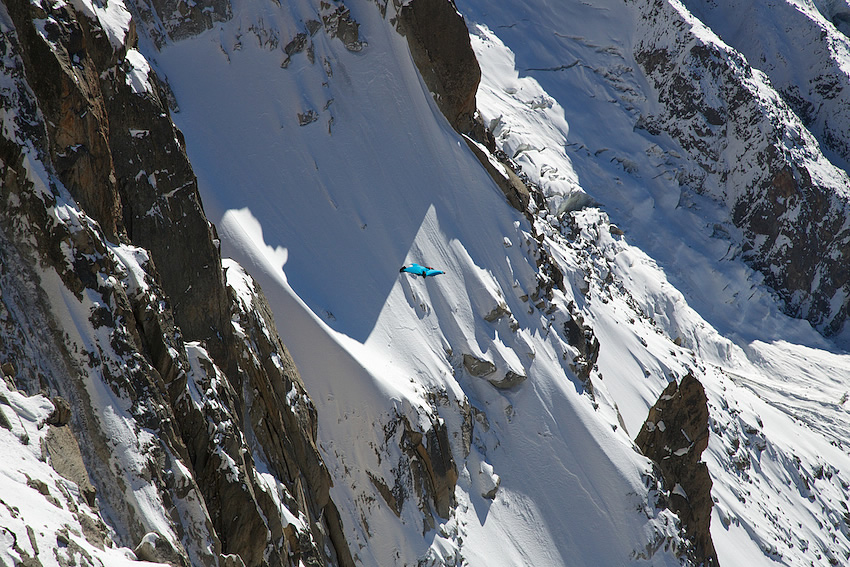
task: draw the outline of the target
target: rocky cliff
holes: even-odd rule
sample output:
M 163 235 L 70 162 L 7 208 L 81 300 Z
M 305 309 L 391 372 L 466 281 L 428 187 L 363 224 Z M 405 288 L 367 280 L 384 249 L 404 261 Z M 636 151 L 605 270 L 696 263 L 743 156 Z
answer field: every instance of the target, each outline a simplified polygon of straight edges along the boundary
M 847 78 L 844 72 L 810 81 L 812 95 L 803 95 L 795 84 L 780 84 L 785 99 L 779 97 L 762 71 L 753 68 L 742 54 L 722 42 L 680 4 L 661 0 L 635 3 L 641 16 L 634 56 L 652 86 L 658 103 L 642 115 L 636 126 L 654 135 L 671 136 L 687 156 L 677 177 L 682 186 L 725 203 L 729 207 L 734 225 L 743 232 L 740 254 L 761 273 L 785 303 L 788 313 L 808 320 L 828 335 L 840 332 L 847 317 L 850 292 L 850 274 L 838 259 L 850 254 L 850 230 L 846 222 L 850 208 L 847 174 L 840 168 L 846 163 L 843 136 L 832 132 L 828 124 L 841 119 L 825 117 L 844 105 L 842 91 Z M 847 48 L 824 30 L 820 40 L 802 43 L 824 50 Z M 819 150 L 821 144 L 837 157 L 837 168 Z M 767 60 L 753 47 L 754 66 Z M 770 62 L 765 65 L 779 76 L 783 73 Z M 818 106 L 817 120 L 808 108 Z M 782 57 L 771 57 L 771 61 L 784 61 Z M 811 132 L 820 133 L 820 141 Z
M 290 356 L 280 341 L 261 290 L 235 263 L 223 268 L 215 230 L 204 215 L 195 179 L 156 76 L 136 48 L 135 22 L 121 4 L 9 2 L 0 11 L 3 62 L 2 211 L 0 217 L 2 314 L 0 358 L 11 391 L 53 398 L 53 416 L 37 425 L 48 429 L 44 442 L 45 457 L 59 475 L 41 493 L 65 495 L 53 504 L 70 515 L 56 556 L 61 564 L 98 564 L 110 548 L 130 548 L 138 559 L 180 565 L 349 565 L 352 560 L 329 492 L 330 478 L 316 447 L 316 412 Z M 80 495 L 57 488 L 64 477 L 76 484 Z M 19 559 L 40 565 L 38 557 L 20 546 Z

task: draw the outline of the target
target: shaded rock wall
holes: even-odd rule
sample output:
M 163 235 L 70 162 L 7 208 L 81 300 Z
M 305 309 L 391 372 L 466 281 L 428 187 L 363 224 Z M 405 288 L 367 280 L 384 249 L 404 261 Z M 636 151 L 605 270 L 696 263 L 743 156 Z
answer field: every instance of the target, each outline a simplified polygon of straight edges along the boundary
M 423 534 L 437 527 L 437 518 L 449 518 L 456 503 L 455 490 L 459 475 L 455 459 L 452 453 L 448 429 L 444 420 L 436 416 L 429 417 L 427 425 L 413 426 L 407 416 L 396 413 L 383 427 L 386 444 L 382 449 L 383 454 L 393 460 L 392 474 L 385 477 L 378 471 L 367 473 L 370 480 L 391 510 L 400 517 L 407 502 L 414 504 L 421 514 Z M 396 454 L 396 447 L 402 450 Z

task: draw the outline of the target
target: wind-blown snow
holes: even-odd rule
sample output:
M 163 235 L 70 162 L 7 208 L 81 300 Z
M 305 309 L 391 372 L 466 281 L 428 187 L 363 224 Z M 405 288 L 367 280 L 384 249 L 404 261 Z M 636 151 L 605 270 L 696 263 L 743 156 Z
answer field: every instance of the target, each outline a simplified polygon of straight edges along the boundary
M 735 231 L 721 205 L 680 191 L 668 158 L 674 150 L 633 129 L 637 105 L 649 104 L 644 82 L 630 58 L 631 7 L 612 3 L 580 4 L 461 2 L 484 74 L 477 104 L 499 143 L 545 191 L 552 213 L 581 209 L 560 218 L 543 213 L 536 226 L 565 276 L 564 290 L 555 290 L 549 313 L 534 306 L 537 243 L 528 220 L 513 210 L 442 116 L 416 73 L 404 41 L 368 2 L 349 6 L 369 46 L 356 54 L 322 32 L 311 36 L 312 51 L 295 53 L 284 69 L 285 52 L 262 38 L 275 37 L 285 46 L 318 9 L 306 0 L 287 5 L 233 0 L 234 19 L 194 38 L 165 46 L 155 57 L 182 109 L 173 118 L 183 132 L 208 214 L 218 226 L 224 252 L 242 263 L 260 282 L 274 309 L 278 327 L 318 408 L 320 447 L 336 484 L 331 494 L 341 511 L 347 537 L 363 564 L 449 563 L 500 565 L 679 565 L 676 556 L 661 545 L 675 536 L 674 517 L 655 508 L 647 481 L 651 465 L 631 444 L 651 405 L 669 381 L 694 372 L 709 396 L 712 436 L 705 458 L 715 482 L 712 531 L 721 565 L 827 564 L 850 553 L 842 507 L 849 485 L 844 384 L 850 361 L 803 322 L 787 319 L 755 273 L 729 254 Z M 391 481 L 398 448 L 384 447 L 385 425 L 401 414 L 424 428 L 439 417 L 455 434 L 461 430 L 461 407 L 466 401 L 487 417 L 476 423 L 468 456 L 458 435 L 450 438 L 459 473 L 456 510 L 433 529 L 423 529 L 421 512 L 408 503 L 397 517 L 376 490 L 368 472 Z M 601 344 L 592 397 L 568 366 L 576 351 L 559 336 L 571 304 L 584 315 Z M 463 369 L 463 354 L 491 361 L 502 376 L 510 370 L 528 379 L 511 390 L 500 390 Z M 423 279 L 397 273 L 400 266 L 414 261 L 446 270 L 442 277 Z M 489 323 L 484 318 L 502 303 L 511 314 Z M 493 501 L 483 496 L 496 481 L 501 479 Z M 610 228 L 609 215 L 626 233 L 622 237 Z

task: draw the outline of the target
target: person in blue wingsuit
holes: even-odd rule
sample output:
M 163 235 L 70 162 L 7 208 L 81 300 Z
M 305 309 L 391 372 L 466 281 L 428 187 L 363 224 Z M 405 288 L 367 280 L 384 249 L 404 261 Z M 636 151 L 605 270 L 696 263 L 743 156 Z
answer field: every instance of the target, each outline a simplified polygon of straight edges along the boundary
M 434 269 L 430 267 L 422 266 L 416 263 L 414 263 L 409 266 L 402 266 L 398 272 L 405 272 L 410 273 L 416 275 L 420 275 L 424 278 L 430 276 L 434 276 L 446 273 L 443 271 Z

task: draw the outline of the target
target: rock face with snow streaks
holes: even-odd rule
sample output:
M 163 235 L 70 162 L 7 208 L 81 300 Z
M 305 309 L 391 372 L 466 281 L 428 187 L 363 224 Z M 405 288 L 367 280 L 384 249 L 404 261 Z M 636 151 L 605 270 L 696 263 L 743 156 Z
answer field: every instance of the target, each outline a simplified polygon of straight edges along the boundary
M 13 2 L 8 5 L 9 14 L 16 25 L 17 37 L 23 47 L 18 54 L 29 73 L 27 77 L 30 86 L 42 102 L 41 109 L 47 119 L 45 123 L 50 153 L 56 156 L 56 171 L 63 183 L 100 224 L 110 238 L 115 238 L 120 229 L 120 203 L 109 144 L 109 130 L 105 100 L 101 88 L 100 71 L 118 65 L 124 55 L 124 49 L 116 50 L 102 29 L 88 18 L 77 18 L 74 9 L 66 5 L 45 11 L 41 6 L 28 2 Z M 134 30 L 127 26 L 128 41 L 132 42 Z
M 827 161 L 814 138 L 791 108 L 772 91 L 763 73 L 750 67 L 742 55 L 721 43 L 714 34 L 681 7 L 664 0 L 637 2 L 641 18 L 635 56 L 656 92 L 659 108 L 642 116 L 637 125 L 656 135 L 669 135 L 683 148 L 691 163 L 683 163 L 679 176 L 680 184 L 728 204 L 734 224 L 744 231 L 743 258 L 765 275 L 766 281 L 782 297 L 790 314 L 806 319 L 829 336 L 840 331 L 848 314 L 850 291 L 850 273 L 841 259 L 850 254 L 850 199 L 847 174 Z
M 845 170 L 850 162 L 850 133 L 846 122 L 850 104 L 849 74 L 845 62 L 850 52 L 847 33 L 848 5 L 844 2 L 780 3 L 725 1 L 706 3 L 683 3 L 730 46 L 746 57 L 748 61 L 766 74 L 777 91 L 798 116 L 809 131 L 817 138 L 828 157 Z M 730 23 L 737 21 L 747 21 L 749 25 L 742 29 Z M 786 25 L 778 26 L 771 24 L 776 20 L 782 20 Z M 787 48 L 790 43 L 795 49 Z
M 102 529 L 107 546 L 134 549 L 138 558 L 178 565 L 350 565 L 351 558 L 329 495 L 330 478 L 317 449 L 315 411 L 294 364 L 279 339 L 261 290 L 233 263 L 227 284 L 213 228 L 203 214 L 195 178 L 153 72 L 135 47 L 134 23 L 120 2 L 101 5 L 15 2 L 1 8 L 5 129 L 0 144 L 3 213 L 0 217 L 0 274 L 3 320 L 0 358 L 17 391 L 48 392 L 69 402 L 45 438 L 45 448 L 57 471 L 76 484 L 84 499 L 62 505 L 87 523 L 79 508 L 82 501 L 110 527 Z M 64 462 L 70 442 L 80 447 L 82 470 L 69 470 Z

